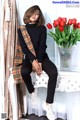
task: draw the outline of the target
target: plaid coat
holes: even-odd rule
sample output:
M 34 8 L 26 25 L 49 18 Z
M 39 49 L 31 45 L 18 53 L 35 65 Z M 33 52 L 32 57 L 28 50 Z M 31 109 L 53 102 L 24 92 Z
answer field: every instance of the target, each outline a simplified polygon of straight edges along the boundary
M 16 50 L 17 48 L 14 60 L 14 64 L 12 69 L 12 73 L 14 78 L 14 81 L 15 79 L 17 83 L 24 81 L 22 80 L 21 71 L 22 64 L 24 57 L 24 55 L 22 51 L 21 47 L 19 43 L 19 40 L 17 43 L 17 47 Z M 31 41 L 31 39 L 28 33 L 26 28 L 24 27 L 26 26 L 20 26 L 20 29 L 23 36 L 25 42 L 28 48 L 32 53 L 33 54 L 36 56 L 36 55 L 33 45 Z

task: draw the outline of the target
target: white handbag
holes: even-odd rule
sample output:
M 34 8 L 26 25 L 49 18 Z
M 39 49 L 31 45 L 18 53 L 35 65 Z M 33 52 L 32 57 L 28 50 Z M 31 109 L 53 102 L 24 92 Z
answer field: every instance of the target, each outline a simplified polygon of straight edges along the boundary
M 47 87 L 48 82 L 49 78 L 49 77 L 45 71 L 42 71 L 42 73 L 39 77 L 39 74 L 38 76 L 36 72 L 32 72 L 31 75 L 32 81 L 34 85 L 35 88 L 40 87 Z

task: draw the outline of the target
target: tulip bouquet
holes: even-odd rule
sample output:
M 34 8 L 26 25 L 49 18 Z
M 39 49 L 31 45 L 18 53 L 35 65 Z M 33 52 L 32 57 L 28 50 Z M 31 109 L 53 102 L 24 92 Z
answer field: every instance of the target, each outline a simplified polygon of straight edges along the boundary
M 68 48 L 76 44 L 78 40 L 79 42 L 80 40 L 80 23 L 76 21 L 78 20 L 75 18 L 67 20 L 67 18 L 65 18 L 59 17 L 59 18 L 53 21 L 53 24 L 49 23 L 46 25 L 49 30 L 50 30 L 48 34 L 49 35 L 54 39 L 58 46 L 61 46 L 65 48 Z

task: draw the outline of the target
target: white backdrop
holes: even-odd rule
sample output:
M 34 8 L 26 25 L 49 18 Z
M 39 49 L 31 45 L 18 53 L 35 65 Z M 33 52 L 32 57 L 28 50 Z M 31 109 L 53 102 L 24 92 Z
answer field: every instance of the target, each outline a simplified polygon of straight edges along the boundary
M 57 4 L 59 3 L 55 4 L 51 2 L 54 0 L 44 0 L 44 3 L 43 0 L 22 0 L 24 1 L 17 0 L 16 3 L 17 1 L 17 6 L 19 18 L 19 22 L 20 24 L 24 24 L 23 21 L 23 17 L 24 13 L 30 6 L 35 5 L 39 5 L 44 15 L 46 22 L 47 24 L 48 22 L 52 23 L 54 19 L 57 19 L 57 17 L 62 17 L 73 18 L 77 18 L 79 23 L 80 20 L 80 16 L 79 11 L 80 11 L 80 7 L 76 7 L 76 5 L 74 4 L 69 4 L 73 6 L 74 7 L 66 7 L 66 4 Z M 54 62 L 55 62 L 56 65 L 59 65 L 59 60 L 57 56 L 58 56 L 57 52 L 53 39 L 51 37 L 47 36 L 47 47 L 48 45 L 47 51 L 51 60 Z M 80 71 L 80 57 L 79 53 L 80 49 L 80 43 L 78 43 L 75 48 L 75 49 L 73 53 L 72 62 L 73 70 L 76 71 Z M 57 0 L 55 1 L 59 1 L 61 0 Z M 76 61 L 75 59 L 76 57 Z M 72 14 L 73 13 L 75 14 Z

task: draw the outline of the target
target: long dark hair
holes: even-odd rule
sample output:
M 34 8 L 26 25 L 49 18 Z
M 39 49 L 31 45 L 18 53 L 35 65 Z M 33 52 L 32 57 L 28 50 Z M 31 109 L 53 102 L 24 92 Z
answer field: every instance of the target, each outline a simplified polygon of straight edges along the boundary
M 37 26 L 44 25 L 45 24 L 45 20 L 42 12 L 39 6 L 37 5 L 35 5 L 31 7 L 25 12 L 23 19 L 23 20 L 25 24 L 30 23 L 30 18 L 34 13 L 36 10 L 39 10 L 39 17 L 37 22 Z

